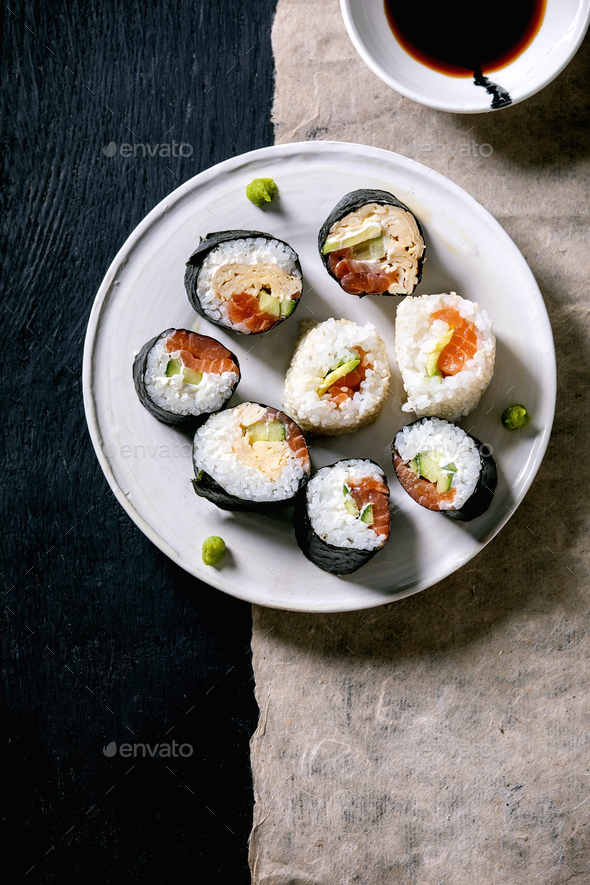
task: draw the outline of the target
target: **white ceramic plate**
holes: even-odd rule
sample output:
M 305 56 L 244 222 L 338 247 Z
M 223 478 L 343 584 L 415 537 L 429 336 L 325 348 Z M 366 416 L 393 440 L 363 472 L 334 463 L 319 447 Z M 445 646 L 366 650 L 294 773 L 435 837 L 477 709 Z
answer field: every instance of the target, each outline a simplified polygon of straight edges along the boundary
M 340 0 L 344 23 L 355 48 L 365 63 L 380 79 L 397 92 L 424 105 L 444 111 L 459 113 L 483 113 L 492 109 L 492 96 L 484 87 L 476 85 L 472 77 L 458 77 L 448 76 L 430 68 L 410 56 L 397 40 L 388 23 L 384 8 L 384 0 Z M 590 0 L 547 0 L 545 15 L 539 31 L 529 46 L 509 64 L 498 70 L 488 74 L 488 80 L 510 95 L 511 104 L 515 104 L 538 92 L 559 75 L 576 53 L 587 31 L 590 18 Z M 495 14 L 491 5 L 489 9 L 474 9 L 474 17 L 479 10 L 481 17 Z
M 457 185 L 411 160 L 380 149 L 342 143 L 312 142 L 270 147 L 230 159 L 188 181 L 150 212 L 119 251 L 99 289 L 90 317 L 85 346 L 83 372 L 85 412 L 99 462 L 117 498 L 141 530 L 175 562 L 194 575 L 232 595 L 261 605 L 304 611 L 337 611 L 367 608 L 420 591 L 447 576 L 477 554 L 501 529 L 528 490 L 543 457 L 554 414 L 556 375 L 552 333 L 540 291 L 521 253 L 493 217 Z M 300 319 L 324 320 L 331 316 L 375 324 L 387 344 L 392 370 L 392 392 L 377 423 L 352 434 L 311 443 L 310 452 L 316 469 L 340 458 L 372 457 L 387 471 L 394 505 L 390 539 L 383 551 L 353 575 L 340 578 L 315 568 L 298 549 L 291 526 L 291 508 L 273 516 L 225 513 L 193 493 L 190 482 L 193 475 L 189 434 L 158 423 L 139 403 L 132 381 L 132 358 L 147 340 L 169 327 L 188 327 L 218 338 L 239 356 L 243 378 L 233 402 L 256 400 L 280 407 L 283 381 L 297 338 Z M 453 290 L 482 304 L 494 320 L 498 344 L 495 376 L 480 405 L 461 425 L 493 449 L 499 472 L 498 488 L 489 511 L 471 523 L 459 524 L 419 507 L 399 486 L 391 466 L 390 443 L 398 428 L 413 418 L 401 410 L 403 390 L 394 355 L 395 297 L 357 297 L 345 294 L 324 270 L 317 252 L 317 231 L 335 204 L 345 193 L 360 187 L 388 189 L 406 203 L 423 223 L 428 250 L 420 294 Z M 200 319 L 190 307 L 183 285 L 185 262 L 207 232 L 235 228 L 263 230 L 289 242 L 300 255 L 305 280 L 303 300 L 293 317 L 265 336 L 242 336 L 224 331 Z M 258 209 L 244 197 L 249 180 L 268 175 L 278 183 L 280 197 L 264 210 Z M 205 567 L 201 558 L 201 542 L 212 533 L 223 536 L 230 550 L 220 568 Z M 534 419 L 525 430 L 511 433 L 500 425 L 501 410 L 513 403 L 525 403 Z

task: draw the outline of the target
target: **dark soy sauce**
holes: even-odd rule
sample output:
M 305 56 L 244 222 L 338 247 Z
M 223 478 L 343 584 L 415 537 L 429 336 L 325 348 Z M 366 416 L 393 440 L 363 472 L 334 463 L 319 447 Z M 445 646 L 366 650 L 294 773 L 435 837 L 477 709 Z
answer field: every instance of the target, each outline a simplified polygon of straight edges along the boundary
M 384 0 L 385 10 L 391 28 L 398 41 L 411 56 L 434 70 L 456 77 L 475 76 L 475 84 L 483 86 L 493 95 L 497 89 L 507 97 L 495 95 L 492 106 L 497 107 L 510 102 L 509 96 L 489 81 L 483 74 L 505 67 L 526 49 L 539 31 L 545 12 L 546 0 L 496 0 L 485 7 L 470 0 L 423 0 L 417 3 L 406 0 Z

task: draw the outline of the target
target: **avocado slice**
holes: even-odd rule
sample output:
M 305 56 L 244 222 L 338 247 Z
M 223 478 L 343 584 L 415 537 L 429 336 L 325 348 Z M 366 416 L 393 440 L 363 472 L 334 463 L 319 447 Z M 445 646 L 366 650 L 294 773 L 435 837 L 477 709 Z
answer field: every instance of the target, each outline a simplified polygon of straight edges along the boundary
M 371 222 L 364 225 L 358 230 L 345 235 L 342 239 L 334 239 L 329 237 L 326 239 L 322 248 L 322 254 L 326 255 L 334 251 L 348 249 L 362 242 L 380 237 L 382 232 L 381 225 L 377 223 Z
M 353 254 L 355 260 L 378 260 L 384 258 L 386 254 L 383 236 L 379 236 L 373 239 L 368 240 L 354 247 Z
M 441 472 L 440 465 L 440 455 L 437 451 L 432 451 L 425 454 L 420 454 L 416 456 L 418 463 L 420 475 L 431 482 L 437 482 L 439 476 Z
M 281 315 L 281 300 L 262 289 L 260 293 L 259 300 L 260 309 L 269 314 L 277 317 Z
M 202 381 L 203 373 L 195 371 L 191 369 L 184 367 L 183 380 L 186 383 L 197 385 Z
M 180 373 L 182 365 L 181 359 L 170 359 L 167 365 L 165 375 L 167 378 Z
M 450 342 L 454 333 L 454 327 L 449 327 L 449 330 L 445 336 L 437 342 L 434 350 L 430 353 L 428 357 L 426 369 L 428 377 L 438 376 L 442 376 L 442 374 L 438 368 L 438 360 L 442 351 Z
M 373 505 L 369 503 L 364 509 L 361 515 L 361 521 L 369 525 L 373 525 Z
M 348 361 L 339 366 L 327 374 L 317 390 L 318 396 L 324 395 L 331 386 L 337 381 L 355 369 L 360 364 L 360 358 L 356 358 Z
M 285 425 L 279 421 L 273 421 L 269 422 L 257 422 L 247 428 L 248 438 L 251 445 L 255 442 L 262 441 L 275 442 L 285 440 L 286 434 Z

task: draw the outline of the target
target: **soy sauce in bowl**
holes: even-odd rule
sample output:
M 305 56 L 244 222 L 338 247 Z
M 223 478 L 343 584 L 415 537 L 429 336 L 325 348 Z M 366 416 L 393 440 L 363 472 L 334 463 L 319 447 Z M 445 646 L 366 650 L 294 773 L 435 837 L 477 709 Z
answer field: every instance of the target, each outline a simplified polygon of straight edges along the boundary
M 474 77 L 486 80 L 483 74 L 490 73 L 508 65 L 528 47 L 540 29 L 546 9 L 546 0 L 496 0 L 492 3 L 479 5 L 471 0 L 423 0 L 419 5 L 403 0 L 383 0 L 389 24 L 397 40 L 412 57 L 432 69 L 454 77 Z

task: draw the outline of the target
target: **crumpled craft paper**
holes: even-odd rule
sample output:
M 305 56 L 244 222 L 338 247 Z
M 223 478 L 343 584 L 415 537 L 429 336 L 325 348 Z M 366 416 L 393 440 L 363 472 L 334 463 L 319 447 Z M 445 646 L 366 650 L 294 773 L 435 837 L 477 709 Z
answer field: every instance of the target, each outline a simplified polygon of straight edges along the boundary
M 255 607 L 252 645 L 260 723 L 251 743 L 256 803 L 249 858 L 255 885 L 318 885 L 360 883 L 399 885 L 488 885 L 590 883 L 590 562 L 587 539 L 590 466 L 589 215 L 590 150 L 588 73 L 590 50 L 588 39 L 560 78 L 528 101 L 498 113 L 464 116 L 432 111 L 394 94 L 365 67 L 347 38 L 337 0 L 309 0 L 305 5 L 279 0 L 273 34 L 277 76 L 274 110 L 277 143 L 321 138 L 366 143 L 403 153 L 450 177 L 490 210 L 521 249 L 539 282 L 553 325 L 558 366 L 558 393 L 555 425 L 546 458 L 527 497 L 507 526 L 474 560 L 440 584 L 410 598 L 368 611 L 330 615 L 297 614 Z

